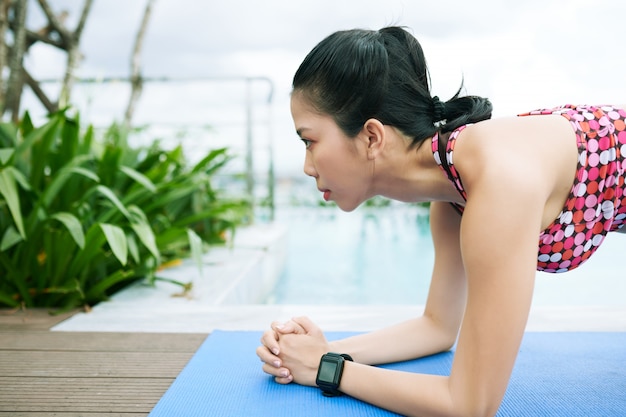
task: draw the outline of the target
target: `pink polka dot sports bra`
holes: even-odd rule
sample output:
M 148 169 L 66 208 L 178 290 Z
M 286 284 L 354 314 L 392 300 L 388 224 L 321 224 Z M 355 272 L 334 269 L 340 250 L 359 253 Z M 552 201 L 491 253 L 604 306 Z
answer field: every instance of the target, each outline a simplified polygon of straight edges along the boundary
M 610 106 L 584 106 L 567 105 L 551 109 L 542 109 L 518 115 L 520 116 L 560 114 L 568 120 L 576 133 L 579 154 L 576 177 L 569 195 L 561 212 L 552 224 L 539 234 L 537 270 L 548 272 L 562 272 L 576 268 L 588 259 L 598 248 L 609 231 L 614 231 L 622 227 L 626 222 L 626 110 Z M 432 149 L 436 161 L 466 201 L 467 197 L 460 177 L 454 166 L 453 159 L 454 148 L 458 135 L 468 125 L 464 125 L 452 132 L 445 147 L 445 157 L 440 147 L 438 135 L 433 136 Z M 464 207 L 451 202 L 461 214 Z

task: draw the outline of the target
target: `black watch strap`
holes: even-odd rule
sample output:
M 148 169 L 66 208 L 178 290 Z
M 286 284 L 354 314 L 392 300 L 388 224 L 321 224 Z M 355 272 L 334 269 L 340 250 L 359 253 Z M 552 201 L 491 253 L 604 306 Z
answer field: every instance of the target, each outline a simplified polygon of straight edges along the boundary
M 345 361 L 353 361 L 352 357 L 347 354 L 341 354 L 329 352 L 329 353 L 322 355 L 316 379 L 316 383 L 321 390 L 324 396 L 332 397 L 342 395 L 338 388 L 341 381 Z

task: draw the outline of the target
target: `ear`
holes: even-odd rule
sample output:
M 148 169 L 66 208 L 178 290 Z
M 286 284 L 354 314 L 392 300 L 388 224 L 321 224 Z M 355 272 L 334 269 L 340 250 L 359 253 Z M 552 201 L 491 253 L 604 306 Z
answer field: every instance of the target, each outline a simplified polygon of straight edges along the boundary
M 372 118 L 367 120 L 364 125 L 362 132 L 362 137 L 366 142 L 368 159 L 375 159 L 383 150 L 386 143 L 386 131 L 383 123 L 376 119 Z

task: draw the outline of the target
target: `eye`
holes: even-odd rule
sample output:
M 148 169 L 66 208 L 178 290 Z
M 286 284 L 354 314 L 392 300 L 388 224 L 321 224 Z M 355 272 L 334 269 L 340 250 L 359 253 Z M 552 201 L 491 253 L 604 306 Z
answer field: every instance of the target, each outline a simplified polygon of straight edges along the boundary
M 304 144 L 306 149 L 307 149 L 311 146 L 312 142 L 310 140 L 302 138 L 303 139 L 301 139 Z

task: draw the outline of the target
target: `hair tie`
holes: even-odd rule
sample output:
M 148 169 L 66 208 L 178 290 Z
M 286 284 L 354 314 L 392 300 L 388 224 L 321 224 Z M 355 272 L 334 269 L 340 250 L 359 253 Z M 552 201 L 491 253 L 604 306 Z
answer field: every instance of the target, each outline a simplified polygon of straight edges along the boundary
M 447 121 L 446 118 L 446 114 L 445 103 L 441 102 L 437 95 L 432 98 L 433 107 L 433 111 L 434 121 L 433 123 L 436 128 L 439 128 L 445 125 Z

